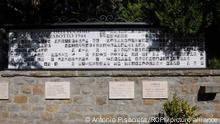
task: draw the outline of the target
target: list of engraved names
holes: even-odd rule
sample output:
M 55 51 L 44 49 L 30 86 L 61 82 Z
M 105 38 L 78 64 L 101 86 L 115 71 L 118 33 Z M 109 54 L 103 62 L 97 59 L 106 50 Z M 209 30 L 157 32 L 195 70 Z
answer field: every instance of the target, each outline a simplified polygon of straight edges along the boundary
M 71 69 L 80 68 L 84 69 L 101 68 L 135 68 L 139 69 L 146 68 L 205 68 L 205 58 L 204 43 L 200 37 L 184 39 L 171 36 L 171 34 L 163 33 L 157 29 L 133 29 L 128 28 L 124 29 L 79 29 L 69 30 L 71 29 L 47 30 L 17 31 L 13 31 L 9 33 L 10 48 L 9 55 L 9 69 L 34 68 L 40 68 L 51 69 L 55 68 L 59 69 Z

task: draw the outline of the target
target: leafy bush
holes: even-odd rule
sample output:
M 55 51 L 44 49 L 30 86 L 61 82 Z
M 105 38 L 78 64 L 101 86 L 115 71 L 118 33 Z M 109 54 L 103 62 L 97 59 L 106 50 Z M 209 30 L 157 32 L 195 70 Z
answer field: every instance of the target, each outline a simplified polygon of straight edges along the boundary
M 219 69 L 220 69 L 220 59 L 216 58 L 218 57 L 213 57 L 213 58 L 209 60 L 209 61 L 210 66 L 209 64 L 210 68 Z
M 160 20 L 160 24 L 169 28 L 173 31 L 179 33 L 197 33 L 203 24 L 203 14 L 201 10 L 202 6 L 202 4 L 198 2 L 198 0 L 187 1 L 183 0 L 161 0 L 158 10 L 155 13 L 159 20 Z
M 136 2 L 134 2 L 128 1 L 127 6 L 120 11 L 119 13 L 119 17 L 120 17 L 126 20 L 126 21 L 133 22 L 137 22 L 144 21 L 144 16 L 143 9 L 144 3 L 139 0 Z
M 180 119 L 178 118 L 185 119 L 189 119 L 192 121 L 188 123 L 190 123 L 201 115 L 197 114 L 196 110 L 196 106 L 191 107 L 188 102 L 176 96 L 176 95 L 175 93 L 171 101 L 168 101 L 163 104 L 163 108 L 165 115 L 169 117 L 171 119 Z

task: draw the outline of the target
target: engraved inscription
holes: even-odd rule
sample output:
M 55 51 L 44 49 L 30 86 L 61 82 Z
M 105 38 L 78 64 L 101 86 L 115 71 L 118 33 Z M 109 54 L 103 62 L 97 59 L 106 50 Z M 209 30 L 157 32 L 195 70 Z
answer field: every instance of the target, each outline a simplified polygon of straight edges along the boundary
M 168 82 L 166 81 L 145 81 L 141 82 L 143 83 L 143 98 L 168 98 Z
M 7 82 L 0 82 L 0 99 L 9 99 L 9 91 L 8 93 L 9 87 L 9 83 Z
M 109 82 L 109 99 L 133 99 L 134 97 L 134 82 L 130 81 L 111 81 L 113 82 Z
M 70 99 L 70 82 L 46 82 L 45 89 L 45 98 L 48 99 Z
M 59 29 L 50 30 L 48 29 L 43 30 L 21 31 L 11 31 L 9 34 L 10 47 L 9 54 L 9 62 L 8 69 L 74 69 L 78 68 L 81 69 L 106 68 L 104 69 L 113 68 L 153 68 L 206 68 L 206 63 L 205 48 L 202 36 L 188 37 L 182 37 L 174 36 L 173 34 L 165 33 L 157 29 L 131 28 L 115 29 Z

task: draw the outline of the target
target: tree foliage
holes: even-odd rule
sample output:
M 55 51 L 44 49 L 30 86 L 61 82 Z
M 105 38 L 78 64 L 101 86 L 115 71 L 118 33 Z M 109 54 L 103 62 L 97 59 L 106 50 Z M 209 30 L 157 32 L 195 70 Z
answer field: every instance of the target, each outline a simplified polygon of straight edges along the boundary
M 137 1 L 128 1 L 126 5 L 125 3 L 125 8 L 121 10 L 119 16 L 125 18 L 130 21 L 142 20 L 145 22 L 151 23 L 151 24 L 163 26 L 168 28 L 172 31 L 177 33 L 190 34 L 204 31 L 204 29 L 208 27 L 214 23 L 214 21 L 219 20 L 218 18 L 220 5 L 218 0 L 188 0 L 190 1 L 182 0 L 139 0 Z
M 188 1 L 182 0 L 161 0 L 160 9 L 159 7 L 157 11 L 154 12 L 160 21 L 160 24 L 168 27 L 174 31 L 176 32 L 187 33 L 193 33 L 198 32 L 200 28 L 203 23 L 203 14 L 201 8 L 202 7 L 201 3 L 198 2 L 198 0 L 192 0 Z
M 102 15 L 109 15 L 118 16 L 130 22 L 141 21 L 151 23 L 151 24 L 164 26 L 170 29 L 175 32 L 182 33 L 195 33 L 203 30 L 209 26 L 213 24 L 220 28 L 219 19 L 220 21 L 220 1 L 218 0 L 157 0 L 2 0 L 0 4 L 0 24 L 11 23 L 39 23 L 37 24 L 46 23 L 52 23 L 57 22 L 60 17 L 65 17 L 65 20 L 70 20 L 70 22 L 74 22 L 73 18 L 78 20 L 85 21 L 92 18 L 98 18 Z
M 219 69 L 220 69 L 220 59 L 216 57 L 214 57 L 209 60 L 210 68 Z
M 144 5 L 142 1 L 139 0 L 135 2 L 132 2 L 129 0 L 126 6 L 119 12 L 119 16 L 126 20 L 130 22 L 135 22 L 142 21 L 142 22 L 144 21 L 144 17 L 145 15 L 143 11 L 143 9 Z
M 66 20 L 69 20 L 73 18 L 84 21 L 90 18 L 96 18 L 100 16 L 101 15 L 116 15 L 117 12 L 121 2 L 121 0 L 3 0 L 0 4 L 0 12 L 1 24 L 4 23 L 52 23 L 56 22 L 59 17 L 65 16 Z

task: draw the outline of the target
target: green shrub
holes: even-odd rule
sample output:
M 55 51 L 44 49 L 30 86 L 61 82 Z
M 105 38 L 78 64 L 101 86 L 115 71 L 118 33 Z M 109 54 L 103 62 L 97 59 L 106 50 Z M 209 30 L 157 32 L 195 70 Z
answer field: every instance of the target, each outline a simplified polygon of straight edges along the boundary
M 209 64 L 210 68 L 216 69 L 220 69 L 220 59 L 219 59 L 215 57 L 213 57 L 213 58 L 209 60 Z
M 125 8 L 122 9 L 119 13 L 119 17 L 123 18 L 124 19 L 129 22 L 137 22 L 144 21 L 144 14 L 142 8 L 143 10 L 144 4 L 144 3 L 139 0 L 137 2 L 133 2 L 129 1 L 128 2 Z
M 160 21 L 160 24 L 169 28 L 173 31 L 179 33 L 195 33 L 199 30 L 203 23 L 203 14 L 201 10 L 202 4 L 198 2 L 198 0 L 187 1 L 183 0 L 161 0 L 159 9 L 155 12 L 155 13 L 157 17 Z
M 186 123 L 192 123 L 193 120 L 197 119 L 200 115 L 201 114 L 197 114 L 196 110 L 196 106 L 192 106 L 192 108 L 187 101 L 176 96 L 176 95 L 175 93 L 172 99 L 173 100 L 168 101 L 163 104 L 163 110 L 166 116 L 170 118 L 171 119 L 180 119 L 178 118 L 185 119 L 190 119 L 191 121 Z

